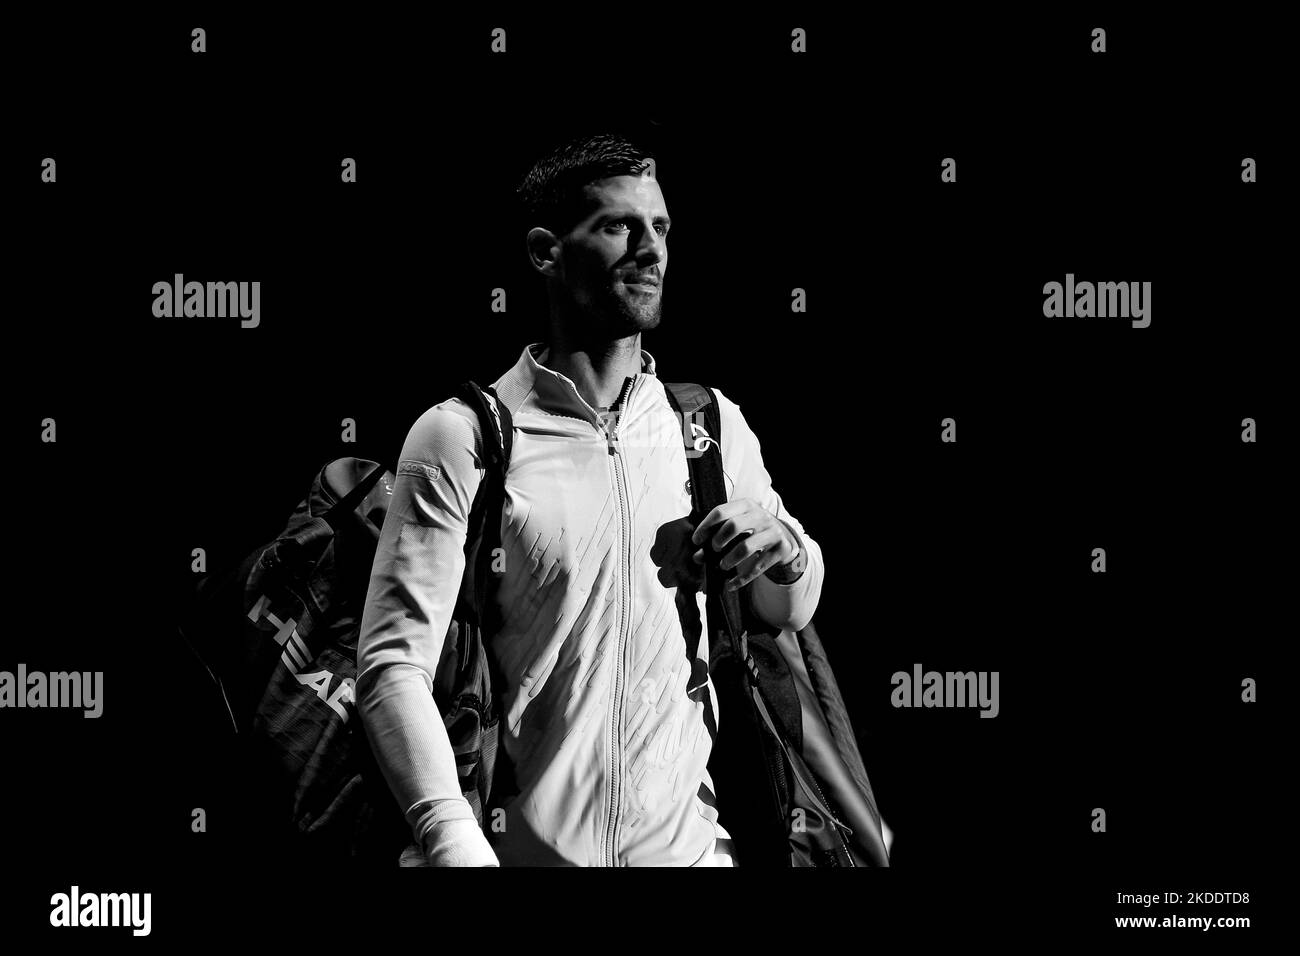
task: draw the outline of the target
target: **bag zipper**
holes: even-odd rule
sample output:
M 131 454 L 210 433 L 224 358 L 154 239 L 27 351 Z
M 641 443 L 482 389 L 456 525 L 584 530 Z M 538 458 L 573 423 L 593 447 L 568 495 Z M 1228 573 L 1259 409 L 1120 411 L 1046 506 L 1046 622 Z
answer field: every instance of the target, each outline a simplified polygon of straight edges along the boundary
M 773 762 L 779 780 L 785 781 L 784 761 L 789 761 L 794 779 L 812 791 L 813 795 L 820 805 L 818 809 L 827 817 L 847 857 L 849 866 L 856 866 L 849 846 L 844 837 L 845 832 L 852 834 L 853 830 L 840 821 L 835 814 L 811 771 L 807 773 L 800 773 L 786 744 L 773 726 L 765 705 L 756 687 L 752 687 L 756 705 L 769 731 L 778 744 L 778 752 L 774 755 Z

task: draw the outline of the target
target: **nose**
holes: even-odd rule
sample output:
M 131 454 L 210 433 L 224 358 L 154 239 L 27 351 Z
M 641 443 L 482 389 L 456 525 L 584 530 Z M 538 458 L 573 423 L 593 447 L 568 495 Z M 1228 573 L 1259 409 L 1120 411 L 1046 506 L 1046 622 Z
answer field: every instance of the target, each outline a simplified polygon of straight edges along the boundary
M 662 263 L 666 255 L 666 248 L 662 236 L 653 227 L 641 229 L 635 252 L 635 258 L 639 267 L 643 269 L 651 265 Z

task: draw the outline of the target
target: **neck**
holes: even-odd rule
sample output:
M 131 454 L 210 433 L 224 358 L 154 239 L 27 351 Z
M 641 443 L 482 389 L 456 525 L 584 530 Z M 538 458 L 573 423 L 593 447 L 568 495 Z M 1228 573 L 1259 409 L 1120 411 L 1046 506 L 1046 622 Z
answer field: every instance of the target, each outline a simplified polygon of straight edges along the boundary
M 539 363 L 571 379 L 583 399 L 594 409 L 608 408 L 619 398 L 626 378 L 639 374 L 642 370 L 640 331 L 631 336 L 594 343 L 580 343 L 566 340 L 561 336 L 552 336 Z

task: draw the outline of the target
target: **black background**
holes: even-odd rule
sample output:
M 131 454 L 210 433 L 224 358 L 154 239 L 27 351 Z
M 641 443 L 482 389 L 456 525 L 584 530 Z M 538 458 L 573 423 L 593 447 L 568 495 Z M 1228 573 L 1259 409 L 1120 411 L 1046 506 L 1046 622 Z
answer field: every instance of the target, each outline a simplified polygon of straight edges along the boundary
M 5 201 L 9 251 L 5 426 L 14 617 L 0 648 L 0 669 L 105 671 L 105 713 L 4 711 L 5 925 L 46 928 L 51 892 L 153 890 L 155 937 L 222 928 L 243 934 L 253 912 L 290 934 L 300 922 L 367 924 L 353 875 L 304 873 L 252 843 L 238 822 L 257 795 L 229 771 L 209 696 L 170 626 L 192 579 L 190 549 L 203 546 L 215 570 L 275 535 L 323 462 L 349 454 L 393 464 L 410 423 L 465 378 L 494 381 L 542 331 L 544 299 L 511 218 L 510 189 L 540 151 L 577 129 L 613 126 L 650 140 L 673 224 L 663 326 L 643 338 L 665 380 L 704 381 L 737 401 L 758 435 L 777 491 L 823 548 L 828 572 L 817 620 L 851 706 L 883 814 L 896 833 L 891 877 L 819 879 L 830 922 L 931 933 L 937 914 L 977 914 L 980 932 L 1015 934 L 1021 922 L 1068 934 L 1113 929 L 1116 891 L 1253 890 L 1253 905 L 1212 912 L 1256 916 L 1277 843 L 1279 648 L 1282 639 L 1283 449 L 1295 438 L 1281 408 L 1292 314 L 1282 253 L 1280 30 L 1261 17 L 1140 23 L 1119 14 L 842 17 L 803 9 L 732 16 L 605 11 L 580 26 L 535 15 L 301 14 L 284 22 L 183 12 L 135 21 L 81 16 L 9 24 Z M 262 281 L 262 323 L 153 318 L 151 284 L 180 272 L 188 279 Z M 1043 318 L 1042 285 L 1070 272 L 1079 280 L 1152 282 L 1152 324 Z M 891 673 L 925 669 L 1000 671 L 1001 715 L 890 707 Z M 377 898 L 494 892 L 480 875 L 435 887 L 367 886 Z M 738 887 L 751 901 L 803 898 L 790 878 L 740 874 Z M 508 899 L 548 900 L 540 879 L 504 874 Z M 808 29 L 809 54 L 789 53 L 791 27 Z M 631 884 L 647 903 L 681 885 Z M 1108 28 L 1108 53 L 1089 53 L 1092 26 Z M 507 28 L 507 55 L 488 52 L 492 27 Z M 43 156 L 57 158 L 58 184 L 38 181 Z M 1260 703 L 1240 701 L 1242 678 L 1260 681 Z M 358 183 L 339 182 L 341 157 L 357 159 Z M 206 27 L 208 53 L 190 53 L 191 27 Z M 1258 160 L 1260 183 L 1241 183 L 1242 157 Z M 958 183 L 938 181 L 945 156 L 958 159 Z M 938 441 L 946 416 L 958 419 L 958 444 Z M 57 444 L 38 441 L 44 417 L 58 420 Z M 792 288 L 807 289 L 808 313 L 790 313 Z M 1090 573 L 1092 548 L 1107 549 L 1107 574 Z M 1258 444 L 1239 441 L 1244 417 L 1258 421 Z M 1091 833 L 1091 808 L 1107 809 L 1108 832 Z M 189 831 L 196 806 L 208 810 L 208 833 Z M 495 287 L 508 290 L 505 316 L 489 311 Z M 343 417 L 358 422 L 356 444 L 339 441 Z

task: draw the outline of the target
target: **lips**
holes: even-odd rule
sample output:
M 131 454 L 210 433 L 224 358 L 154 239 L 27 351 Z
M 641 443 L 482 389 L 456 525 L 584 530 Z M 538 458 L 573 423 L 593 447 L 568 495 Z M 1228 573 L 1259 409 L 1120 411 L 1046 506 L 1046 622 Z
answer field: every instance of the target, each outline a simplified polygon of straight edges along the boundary
M 659 279 L 652 275 L 645 275 L 641 276 L 635 276 L 624 280 L 626 284 L 635 285 L 641 285 L 658 287 L 660 283 Z

